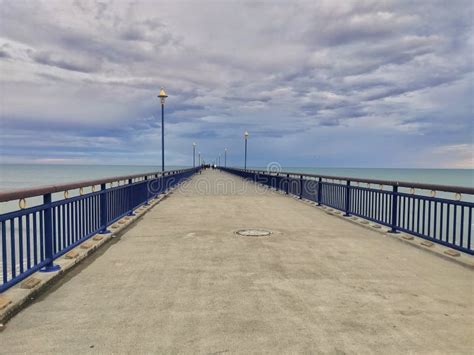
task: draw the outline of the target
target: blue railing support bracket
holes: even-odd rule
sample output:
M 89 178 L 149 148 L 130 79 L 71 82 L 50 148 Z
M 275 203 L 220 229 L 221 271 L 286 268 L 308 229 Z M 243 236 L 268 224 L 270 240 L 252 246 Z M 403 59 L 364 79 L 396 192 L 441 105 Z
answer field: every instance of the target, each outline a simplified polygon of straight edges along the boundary
M 299 199 L 302 199 L 303 197 L 303 175 L 300 175 L 300 179 L 299 181 L 300 185 L 299 192 Z
M 398 220 L 397 222 L 398 208 L 398 186 L 394 184 L 392 192 L 391 214 L 391 228 L 389 232 L 390 233 L 395 233 L 393 234 L 399 233 L 397 230 L 397 226 Z
M 102 234 L 106 234 L 111 233 L 111 231 L 107 229 L 108 224 L 107 209 L 108 211 L 107 204 L 107 198 L 106 183 L 102 184 L 101 183 L 100 204 L 100 224 L 101 228 L 99 233 Z
M 317 205 L 320 206 L 321 206 L 322 196 L 322 179 L 320 176 L 318 180 L 318 184 L 317 201 Z
M 130 216 L 135 216 L 134 210 L 134 206 L 133 199 L 134 201 L 133 194 L 133 189 L 132 185 L 133 183 L 133 179 L 129 179 L 128 181 L 129 187 L 127 195 L 128 201 L 128 208 L 129 210 L 127 215 Z
M 53 263 L 54 257 L 53 223 L 52 206 L 52 193 L 47 194 L 43 195 L 43 204 L 45 208 L 43 212 L 44 222 L 44 245 L 45 259 L 48 263 L 39 271 L 46 272 L 54 272 L 60 270 L 60 266 Z
M 343 216 L 348 217 L 350 217 L 351 216 L 350 211 L 350 190 L 351 192 L 350 180 L 347 180 L 346 184 L 345 195 L 345 212 Z
M 146 199 L 144 205 L 149 206 L 149 196 L 150 192 L 148 188 L 148 187 L 147 185 Z M 148 176 L 145 176 L 144 180 L 148 183 Z

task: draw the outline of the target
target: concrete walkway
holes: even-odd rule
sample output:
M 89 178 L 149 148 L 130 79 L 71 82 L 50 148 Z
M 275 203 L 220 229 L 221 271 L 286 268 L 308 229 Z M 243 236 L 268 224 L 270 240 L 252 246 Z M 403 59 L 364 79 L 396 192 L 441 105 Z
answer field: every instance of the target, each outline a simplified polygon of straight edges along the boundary
M 280 194 L 256 189 L 255 185 L 221 172 L 204 172 L 176 191 L 150 212 L 134 227 L 93 261 L 81 266 L 59 285 L 11 320 L 0 334 L 0 353 L 227 353 L 394 353 L 469 353 L 474 347 L 473 271 L 439 257 L 326 214 L 322 211 Z M 269 237 L 240 237 L 233 234 L 236 230 L 249 227 L 269 229 L 274 233 Z

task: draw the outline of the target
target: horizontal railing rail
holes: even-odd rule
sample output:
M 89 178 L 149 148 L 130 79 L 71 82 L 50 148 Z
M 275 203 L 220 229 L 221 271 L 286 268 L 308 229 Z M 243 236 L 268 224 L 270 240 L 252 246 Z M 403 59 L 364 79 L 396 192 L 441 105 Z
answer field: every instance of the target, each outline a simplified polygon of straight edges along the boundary
M 41 186 L 32 188 L 4 191 L 0 191 L 0 202 L 4 202 L 42 195 L 49 193 L 54 193 L 72 190 L 87 187 L 110 183 L 116 183 L 116 182 L 140 179 L 158 178 L 162 175 L 167 176 L 190 170 L 192 169 L 180 169 L 178 170 L 173 170 L 162 172 L 152 172 L 148 173 L 110 177 L 90 180 L 86 180 L 62 184 Z
M 392 233 L 404 232 L 474 255 L 474 250 L 472 236 L 472 224 L 474 203 L 470 201 L 462 201 L 462 195 L 468 195 L 472 201 L 474 188 L 468 187 L 415 183 L 370 179 L 309 174 L 290 172 L 268 172 L 257 170 L 230 168 L 220 168 L 225 171 L 284 192 L 342 211 L 346 217 L 354 215 L 388 227 Z M 437 197 L 437 192 L 456 194 L 453 199 L 441 196 Z M 429 195 L 417 194 L 415 190 L 424 190 L 429 191 Z M 361 182 L 367 184 L 367 186 L 361 186 Z M 378 185 L 378 189 L 370 185 Z
M 238 168 L 229 168 L 238 171 L 245 171 L 253 173 L 263 174 L 277 176 L 288 176 L 298 177 L 302 175 L 306 178 L 319 178 L 336 181 L 347 181 L 386 186 L 394 186 L 432 191 L 437 191 L 459 193 L 463 193 L 473 195 L 474 193 L 474 188 L 452 185 L 430 184 L 413 182 L 390 180 L 373 179 L 352 177 L 347 177 L 324 175 L 306 173 L 288 172 L 283 171 L 279 172 L 275 172 L 269 171 L 248 169 L 246 170 Z
M 0 192 L 0 202 L 8 203 L 14 200 L 19 200 L 19 209 L 0 214 L 0 293 L 37 271 L 53 271 L 59 269 L 53 261 L 97 233 L 109 233 L 108 227 L 121 218 L 127 215 L 133 215 L 133 211 L 142 205 L 148 204 L 149 200 L 188 178 L 198 171 L 199 167 L 194 168 L 155 173 L 139 174 L 92 180 L 4 192 Z M 26 208 L 26 198 L 42 198 L 38 205 Z M 69 192 L 79 188 L 78 195 L 69 197 Z M 64 192 L 64 196 L 53 200 L 53 196 L 59 192 Z M 90 188 L 91 192 L 85 193 L 83 188 Z

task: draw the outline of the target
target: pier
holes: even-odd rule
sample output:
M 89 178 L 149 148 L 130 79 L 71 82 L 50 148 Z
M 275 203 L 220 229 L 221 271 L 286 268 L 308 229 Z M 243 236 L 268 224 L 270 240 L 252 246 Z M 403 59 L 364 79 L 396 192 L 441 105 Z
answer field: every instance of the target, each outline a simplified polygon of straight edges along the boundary
M 473 347 L 473 269 L 402 241 L 397 234 L 383 233 L 370 225 L 358 223 L 358 218 L 343 217 L 344 209 L 316 206 L 318 201 L 291 193 L 290 185 L 278 191 L 222 170 L 203 170 L 201 174 L 178 172 L 180 185 L 158 203 L 120 236 L 104 245 L 8 322 L 0 334 L 0 353 L 469 353 Z M 110 229 L 129 214 L 126 208 L 102 227 Z M 101 230 L 99 222 L 87 239 Z M 391 231 L 390 222 L 382 226 L 384 232 Z M 147 203 L 156 196 L 143 196 Z M 460 248 L 470 248 L 465 239 Z M 137 200 L 133 208 L 144 205 Z M 145 184 L 145 178 L 135 184 Z M 46 260 L 46 266 L 55 260 Z

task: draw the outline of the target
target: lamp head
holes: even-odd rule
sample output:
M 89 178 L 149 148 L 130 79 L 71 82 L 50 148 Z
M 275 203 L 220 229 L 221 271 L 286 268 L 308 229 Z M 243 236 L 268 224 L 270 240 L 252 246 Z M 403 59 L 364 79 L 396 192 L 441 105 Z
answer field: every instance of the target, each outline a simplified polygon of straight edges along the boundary
M 193 143 L 193 147 L 196 147 L 196 143 L 194 141 Z
M 163 104 L 164 106 L 165 100 L 168 96 L 165 91 L 163 87 L 162 89 L 161 87 L 160 92 L 158 96 L 160 98 L 161 104 Z
M 248 131 L 245 131 L 244 135 L 245 139 L 247 139 L 249 135 Z

